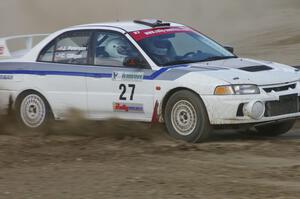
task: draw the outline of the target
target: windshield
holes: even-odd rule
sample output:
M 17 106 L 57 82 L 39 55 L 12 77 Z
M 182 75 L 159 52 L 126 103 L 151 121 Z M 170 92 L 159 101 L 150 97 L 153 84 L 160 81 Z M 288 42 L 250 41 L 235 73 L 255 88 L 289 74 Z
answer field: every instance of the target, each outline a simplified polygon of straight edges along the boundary
M 159 66 L 166 66 L 179 64 L 200 62 L 225 59 L 232 58 L 236 57 L 236 56 L 215 42 L 201 34 L 186 27 L 170 27 L 168 28 L 159 28 L 140 31 L 136 31 L 129 34 L 138 42 L 138 43 L 153 61 Z

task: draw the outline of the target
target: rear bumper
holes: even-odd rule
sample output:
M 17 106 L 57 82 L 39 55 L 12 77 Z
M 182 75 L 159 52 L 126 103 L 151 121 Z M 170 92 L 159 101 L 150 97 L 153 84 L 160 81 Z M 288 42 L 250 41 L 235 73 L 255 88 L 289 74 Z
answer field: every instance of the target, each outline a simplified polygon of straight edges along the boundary
M 300 89 L 295 89 L 282 92 L 274 93 L 264 93 L 257 95 L 249 95 L 241 96 L 235 95 L 221 96 L 211 95 L 205 96 L 201 96 L 206 106 L 211 125 L 234 124 L 244 124 L 265 123 L 284 120 L 295 119 L 300 117 L 300 100 Z M 240 104 L 245 105 L 253 101 L 260 101 L 265 103 L 266 108 L 266 112 L 261 119 L 254 119 L 248 116 L 243 114 L 243 110 Z M 287 96 L 289 95 L 295 95 L 296 97 L 298 107 L 296 111 L 289 111 L 290 107 L 289 103 L 285 104 L 281 104 L 281 96 Z M 270 111 L 270 103 L 277 104 L 282 107 L 279 107 L 282 114 L 278 114 L 278 110 L 275 110 L 276 114 L 273 114 L 274 110 Z M 285 111 L 285 106 L 286 108 L 287 111 Z M 269 113 L 272 112 L 272 114 Z

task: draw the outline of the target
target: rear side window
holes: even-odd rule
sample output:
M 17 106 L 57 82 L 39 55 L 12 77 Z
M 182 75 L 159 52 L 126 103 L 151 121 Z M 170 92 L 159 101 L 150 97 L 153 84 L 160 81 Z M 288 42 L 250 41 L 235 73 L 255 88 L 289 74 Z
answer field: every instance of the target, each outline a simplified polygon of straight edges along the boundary
M 41 52 L 39 56 L 38 61 L 43 62 L 51 62 L 53 61 L 53 57 L 54 49 L 55 44 L 52 43 L 54 42 L 50 43 L 50 45 L 46 46 Z
M 42 50 L 38 59 L 38 61 L 45 62 L 63 63 L 68 64 L 88 64 L 89 50 L 89 46 L 91 35 L 92 34 L 88 31 L 74 31 L 70 32 L 67 32 L 60 36 L 52 42 Z

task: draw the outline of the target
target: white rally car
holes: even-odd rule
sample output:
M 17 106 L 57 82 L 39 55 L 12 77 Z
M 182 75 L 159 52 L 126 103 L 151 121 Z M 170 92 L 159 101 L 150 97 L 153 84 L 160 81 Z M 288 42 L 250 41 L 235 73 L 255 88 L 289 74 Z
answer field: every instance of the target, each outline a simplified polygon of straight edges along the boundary
M 300 114 L 299 102 L 300 88 L 300 72 L 295 68 L 289 66 L 271 62 L 240 58 L 233 54 L 233 48 L 224 47 L 195 30 L 184 25 L 156 20 L 135 20 L 137 21 L 83 25 L 67 28 L 51 34 L 31 49 L 17 52 L 18 58 L 1 60 L 0 65 L 0 105 L 2 111 L 14 109 L 19 121 L 28 128 L 41 128 L 51 119 L 61 120 L 66 118 L 66 113 L 70 108 L 81 110 L 88 119 L 100 120 L 114 117 L 129 120 L 150 122 L 155 121 L 164 122 L 170 135 L 176 138 L 192 142 L 202 141 L 207 138 L 213 127 L 234 126 L 241 126 L 245 125 L 255 127 L 257 134 L 267 136 L 276 136 L 289 131 Z M 12 58 L 13 54 L 7 49 L 6 39 L 1 39 L 0 44 L 0 55 Z

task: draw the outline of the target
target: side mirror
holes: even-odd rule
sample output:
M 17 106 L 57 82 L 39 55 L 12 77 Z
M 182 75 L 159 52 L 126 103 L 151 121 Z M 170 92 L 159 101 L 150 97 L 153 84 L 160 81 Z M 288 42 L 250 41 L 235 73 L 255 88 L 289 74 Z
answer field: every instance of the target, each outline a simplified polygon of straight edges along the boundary
M 140 68 L 145 68 L 145 66 L 147 66 L 146 60 L 145 62 L 143 59 L 142 59 L 138 57 L 128 57 L 124 59 L 123 65 L 127 67 Z
M 234 48 L 230 46 L 224 46 L 225 49 L 232 53 L 234 53 Z

